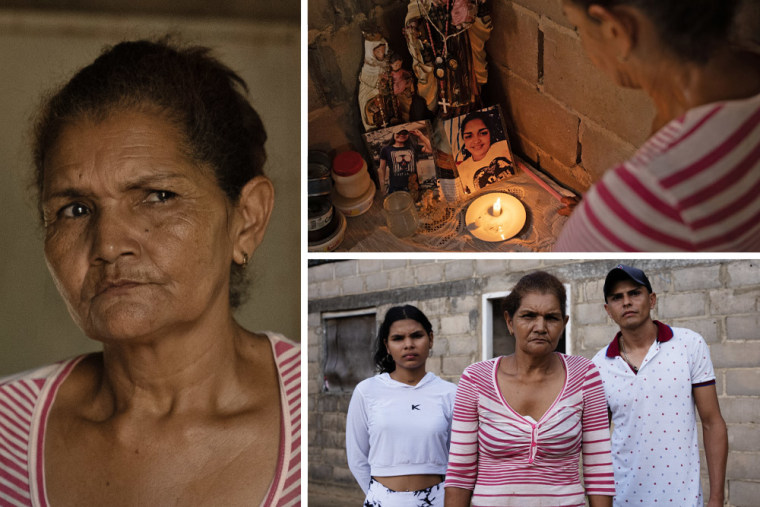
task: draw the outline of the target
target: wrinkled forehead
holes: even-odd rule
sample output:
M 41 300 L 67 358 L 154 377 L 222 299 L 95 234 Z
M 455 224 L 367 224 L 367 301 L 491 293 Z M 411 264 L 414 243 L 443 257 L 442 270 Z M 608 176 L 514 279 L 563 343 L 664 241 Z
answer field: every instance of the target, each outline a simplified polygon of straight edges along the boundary
M 531 290 L 524 293 L 520 299 L 518 310 L 526 308 L 541 308 L 545 310 L 550 309 L 562 312 L 562 303 L 559 299 L 558 295 L 551 291 L 547 290 Z
M 41 193 L 42 200 L 52 192 L 61 192 L 61 187 L 86 186 L 104 178 L 114 182 L 135 179 L 145 180 L 153 175 L 181 172 L 184 177 L 210 179 L 214 171 L 197 164 L 184 148 L 185 141 L 181 131 L 174 123 L 159 115 L 130 110 L 123 110 L 103 118 L 83 117 L 63 125 L 55 141 L 48 149 L 44 160 Z
M 137 126 L 150 124 L 151 128 L 161 131 L 174 140 L 174 145 L 191 159 L 191 152 L 189 145 L 189 136 L 185 129 L 181 113 L 145 100 L 135 101 L 125 98 L 125 100 L 99 104 L 58 120 L 47 143 L 42 144 L 44 162 L 52 151 L 59 148 L 65 134 L 74 129 L 86 127 L 96 130 L 105 131 L 117 123 L 123 126 Z

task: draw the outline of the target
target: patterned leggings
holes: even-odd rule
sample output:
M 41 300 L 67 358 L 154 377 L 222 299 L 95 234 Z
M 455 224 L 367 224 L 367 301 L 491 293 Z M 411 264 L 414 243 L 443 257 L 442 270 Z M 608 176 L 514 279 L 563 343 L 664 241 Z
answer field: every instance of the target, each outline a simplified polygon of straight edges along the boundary
M 443 507 L 444 503 L 444 481 L 425 489 L 408 492 L 399 492 L 389 489 L 377 481 L 371 479 L 367 495 L 364 502 L 363 507 Z

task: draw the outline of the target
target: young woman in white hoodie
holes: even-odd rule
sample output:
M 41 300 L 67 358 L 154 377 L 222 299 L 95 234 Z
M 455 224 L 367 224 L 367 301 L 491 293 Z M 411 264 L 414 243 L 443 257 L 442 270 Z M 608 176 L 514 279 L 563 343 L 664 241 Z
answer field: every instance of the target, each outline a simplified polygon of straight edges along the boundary
M 453 406 L 456 386 L 426 371 L 426 362 L 433 345 L 432 324 L 417 307 L 407 305 L 390 308 L 378 332 L 375 361 L 379 374 L 359 383 L 353 393 L 348 411 L 346 430 L 346 448 L 349 467 L 366 496 L 364 507 L 402 507 L 443 506 L 444 489 L 443 482 L 447 466 Z

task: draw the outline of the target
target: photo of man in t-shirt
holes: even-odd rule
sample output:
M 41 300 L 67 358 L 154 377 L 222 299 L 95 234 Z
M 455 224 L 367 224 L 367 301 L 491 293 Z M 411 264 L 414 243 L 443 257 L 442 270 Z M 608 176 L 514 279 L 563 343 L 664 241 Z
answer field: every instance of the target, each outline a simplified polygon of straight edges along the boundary
M 380 150 L 380 164 L 378 170 L 378 175 L 381 187 L 385 189 L 387 194 L 400 190 L 409 191 L 411 186 L 418 181 L 416 166 L 418 151 L 422 153 L 432 153 L 432 147 L 429 139 L 419 129 L 407 130 L 404 126 L 400 126 L 392 135 L 391 140 Z M 411 141 L 411 137 L 416 138 L 417 144 Z

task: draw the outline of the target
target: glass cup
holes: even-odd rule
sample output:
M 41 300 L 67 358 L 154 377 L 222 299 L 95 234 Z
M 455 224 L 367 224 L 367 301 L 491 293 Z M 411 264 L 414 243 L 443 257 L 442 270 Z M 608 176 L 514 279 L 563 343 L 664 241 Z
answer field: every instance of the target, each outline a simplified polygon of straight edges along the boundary
M 405 191 L 396 191 L 387 196 L 384 201 L 383 206 L 387 224 L 391 232 L 396 236 L 401 238 L 413 235 L 416 231 L 419 221 L 414 203 L 410 193 Z

